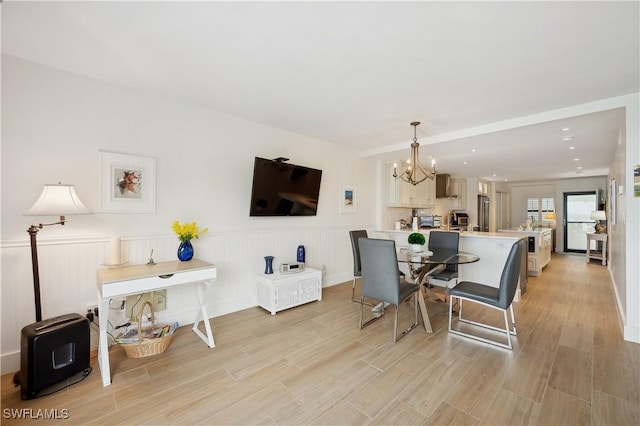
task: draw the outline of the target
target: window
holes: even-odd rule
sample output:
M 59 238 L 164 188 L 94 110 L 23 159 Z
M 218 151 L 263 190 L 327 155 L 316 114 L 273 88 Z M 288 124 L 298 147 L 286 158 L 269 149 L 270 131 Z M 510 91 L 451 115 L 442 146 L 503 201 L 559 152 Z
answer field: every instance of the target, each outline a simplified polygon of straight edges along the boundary
M 540 198 L 529 198 L 527 201 L 527 217 L 533 220 L 534 224 L 538 224 L 543 226 L 551 224 L 556 219 L 555 214 L 555 203 L 553 198 L 549 197 L 544 197 Z

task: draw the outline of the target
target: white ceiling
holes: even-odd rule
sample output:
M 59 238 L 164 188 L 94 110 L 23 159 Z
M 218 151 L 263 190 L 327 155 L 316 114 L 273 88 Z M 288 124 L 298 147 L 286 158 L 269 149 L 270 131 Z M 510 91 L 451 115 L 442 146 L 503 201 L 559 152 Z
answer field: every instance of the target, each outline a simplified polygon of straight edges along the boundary
M 396 160 L 408 157 L 413 130 L 409 123 L 417 120 L 423 163 L 428 153 L 436 156 L 438 171 L 461 176 L 513 181 L 578 176 L 576 167 L 581 166 L 585 176 L 606 174 L 611 163 L 620 127 L 624 127 L 624 111 L 611 100 L 640 91 L 639 2 L 135 2 L 6 2 L 2 3 L 2 52 L 65 70 L 186 101 L 304 135 L 349 146 L 364 155 Z M 575 137 L 571 144 L 560 140 L 566 135 Z

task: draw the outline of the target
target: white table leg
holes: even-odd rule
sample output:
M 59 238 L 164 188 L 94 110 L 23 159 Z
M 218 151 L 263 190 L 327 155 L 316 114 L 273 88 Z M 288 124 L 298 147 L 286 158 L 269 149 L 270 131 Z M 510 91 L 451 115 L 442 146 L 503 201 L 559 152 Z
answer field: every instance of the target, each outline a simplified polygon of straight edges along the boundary
M 200 310 L 195 319 L 192 331 L 202 339 L 211 348 L 216 347 L 211 329 L 206 305 L 211 288 L 212 281 L 206 281 L 196 284 L 196 289 L 200 306 Z M 206 335 L 201 332 L 198 328 L 200 321 L 203 321 L 206 331 Z
M 108 341 L 107 329 L 108 325 L 109 301 L 102 298 L 98 291 L 99 321 L 99 336 L 98 359 L 103 385 L 105 387 L 111 384 Z

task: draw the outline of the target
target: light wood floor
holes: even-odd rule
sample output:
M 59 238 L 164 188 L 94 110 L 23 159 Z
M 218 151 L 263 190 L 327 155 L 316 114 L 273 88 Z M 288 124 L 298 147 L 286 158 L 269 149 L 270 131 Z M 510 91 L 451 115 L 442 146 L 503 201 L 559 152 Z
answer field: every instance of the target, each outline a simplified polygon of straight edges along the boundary
M 323 300 L 272 315 L 257 307 L 211 320 L 217 347 L 209 350 L 187 327 L 180 329 L 168 351 L 161 355 L 142 359 L 127 359 L 120 347 L 111 348 L 113 384 L 103 389 L 96 361 L 88 379 L 50 396 L 21 402 L 18 389 L 11 385 L 11 375 L 2 376 L 2 424 L 37 422 L 7 418 L 7 409 L 26 408 L 36 417 L 39 409 L 66 411 L 70 419 L 44 422 L 67 424 L 261 424 L 278 425 L 305 424 L 515 425 L 522 424 L 554 425 L 640 425 L 640 345 L 622 341 L 608 271 L 598 263 L 587 264 L 582 256 L 556 255 L 538 278 L 530 277 L 527 292 L 515 307 L 518 331 L 513 352 L 448 334 L 443 304 L 427 302 L 434 333 L 427 335 L 421 326 L 395 344 L 391 343 L 392 307 L 383 318 L 362 331 L 357 328 L 359 305 L 350 301 L 350 282 L 324 289 Z M 412 303 L 404 303 L 401 310 L 401 325 L 408 323 L 412 314 Z M 490 317 L 485 311 L 476 311 L 477 316 Z

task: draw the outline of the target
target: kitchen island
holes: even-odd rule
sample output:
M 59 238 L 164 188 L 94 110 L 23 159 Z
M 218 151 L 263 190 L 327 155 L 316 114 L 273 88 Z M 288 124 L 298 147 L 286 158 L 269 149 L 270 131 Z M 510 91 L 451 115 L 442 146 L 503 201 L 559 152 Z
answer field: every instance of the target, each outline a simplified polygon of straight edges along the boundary
M 531 276 L 538 276 L 542 273 L 542 269 L 551 261 L 551 252 L 553 243 L 552 238 L 552 228 L 535 228 L 530 230 L 512 229 L 498 230 L 502 233 L 517 234 L 525 235 L 528 239 L 528 256 L 527 261 L 528 267 L 528 274 Z
M 468 232 L 460 232 L 459 250 L 465 252 L 476 254 L 480 257 L 480 261 L 475 263 L 460 265 L 458 272 L 459 276 L 458 281 L 474 281 L 498 288 L 500 279 L 508 255 L 512 245 L 527 236 L 516 232 L 512 233 Z M 407 239 L 412 230 L 378 230 L 395 241 L 398 247 L 408 247 Z M 527 272 L 525 264 L 521 269 L 519 286 L 514 300 L 518 301 L 521 293 L 526 292 Z M 416 231 L 424 234 L 428 243 L 429 229 L 423 229 Z M 408 272 L 402 268 L 408 269 L 406 265 L 401 265 L 401 270 L 406 273 Z M 523 261 L 526 265 L 527 259 L 525 254 Z

